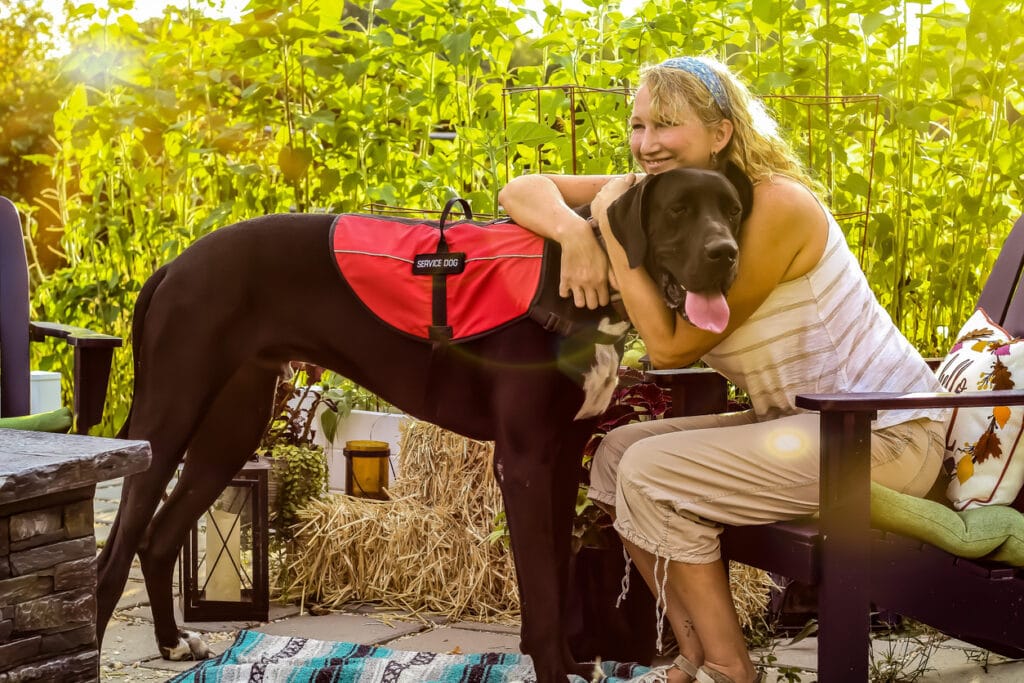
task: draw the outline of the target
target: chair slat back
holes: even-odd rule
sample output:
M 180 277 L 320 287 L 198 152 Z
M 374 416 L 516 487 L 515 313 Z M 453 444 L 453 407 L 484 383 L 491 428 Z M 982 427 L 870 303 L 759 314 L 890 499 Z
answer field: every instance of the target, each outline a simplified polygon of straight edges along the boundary
M 1015 224 L 1005 242 L 984 286 L 978 303 L 994 321 L 999 322 L 1008 332 L 1017 337 L 1024 337 L 1024 288 L 1020 288 L 1022 271 L 1024 271 L 1024 215 Z
M 26 255 L 18 212 L 13 203 L 0 196 L 0 416 L 15 416 L 28 414 L 30 407 L 29 329 L 29 285 Z

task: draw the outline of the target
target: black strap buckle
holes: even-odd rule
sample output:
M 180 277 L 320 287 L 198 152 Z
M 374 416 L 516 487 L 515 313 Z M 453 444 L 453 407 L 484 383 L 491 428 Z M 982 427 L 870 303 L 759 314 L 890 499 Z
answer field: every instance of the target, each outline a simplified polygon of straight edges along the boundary
M 430 340 L 437 342 L 449 341 L 453 335 L 453 331 L 447 320 L 447 300 L 446 279 L 448 275 L 462 273 L 465 267 L 466 255 L 460 252 L 450 252 L 444 232 L 453 209 L 457 206 L 461 208 L 466 220 L 472 220 L 473 214 L 466 199 L 456 197 L 449 200 L 442 211 L 439 226 L 440 232 L 436 254 L 417 255 L 414 261 L 414 273 L 432 275 L 432 324 L 429 330 Z

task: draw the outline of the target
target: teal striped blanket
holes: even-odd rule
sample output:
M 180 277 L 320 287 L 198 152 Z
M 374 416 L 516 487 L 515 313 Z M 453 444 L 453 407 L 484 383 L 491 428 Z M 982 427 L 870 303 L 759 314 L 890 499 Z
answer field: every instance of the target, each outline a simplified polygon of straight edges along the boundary
M 536 681 L 530 657 L 514 654 L 441 654 L 396 650 L 375 646 L 272 635 L 242 630 L 230 648 L 218 657 L 203 661 L 193 668 L 170 679 L 169 683 L 239 683 L 243 682 L 304 683 L 419 683 L 427 681 L 442 683 L 504 683 Z M 628 680 L 649 670 L 641 665 L 604 662 L 601 666 L 603 679 L 609 683 Z M 573 683 L 587 683 L 580 677 L 569 677 Z

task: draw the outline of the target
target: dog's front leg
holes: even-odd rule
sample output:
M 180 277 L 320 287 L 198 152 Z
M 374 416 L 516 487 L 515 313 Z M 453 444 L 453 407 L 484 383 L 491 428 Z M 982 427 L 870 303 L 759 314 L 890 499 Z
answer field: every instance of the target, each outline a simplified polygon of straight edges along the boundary
M 590 431 L 576 423 L 533 419 L 509 431 L 515 437 L 496 439 L 494 462 L 495 474 L 502 492 L 509 528 L 522 609 L 521 650 L 532 657 L 539 682 L 564 681 L 567 674 L 574 673 L 589 678 L 591 667 L 576 664 L 569 651 L 567 637 L 567 606 L 572 519 L 579 478 L 582 450 Z

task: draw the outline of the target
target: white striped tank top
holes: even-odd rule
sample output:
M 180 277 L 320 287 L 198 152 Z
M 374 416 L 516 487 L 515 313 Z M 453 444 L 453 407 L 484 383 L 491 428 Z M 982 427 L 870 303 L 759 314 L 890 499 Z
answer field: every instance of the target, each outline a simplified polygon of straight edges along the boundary
M 759 422 L 804 411 L 795 407 L 796 394 L 863 392 L 936 392 L 944 390 L 918 352 L 898 330 L 887 311 L 876 300 L 861 269 L 849 249 L 842 231 L 828 210 L 828 238 L 823 257 L 807 275 L 779 284 L 748 319 L 702 359 L 748 394 Z M 927 410 L 880 411 L 873 426 L 877 429 L 924 417 L 945 421 L 945 411 Z

